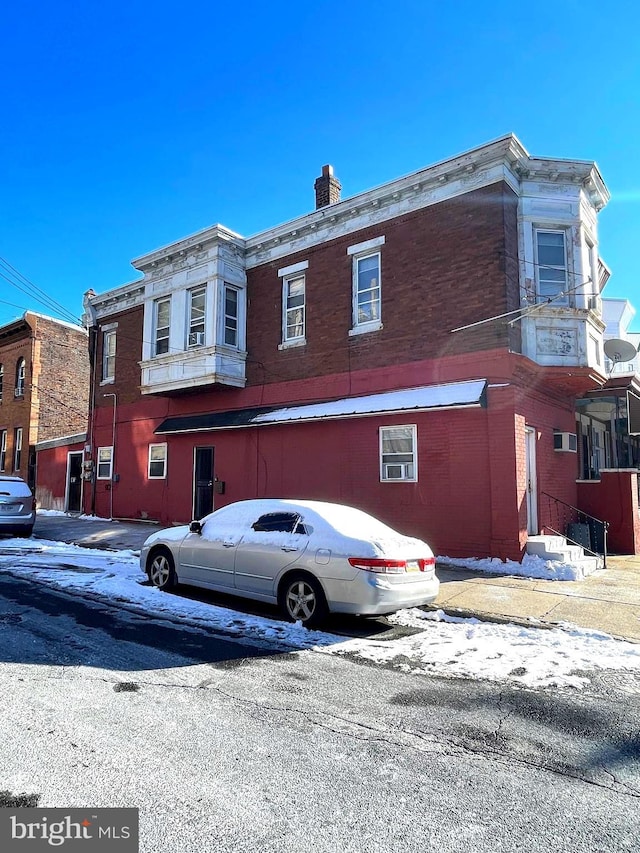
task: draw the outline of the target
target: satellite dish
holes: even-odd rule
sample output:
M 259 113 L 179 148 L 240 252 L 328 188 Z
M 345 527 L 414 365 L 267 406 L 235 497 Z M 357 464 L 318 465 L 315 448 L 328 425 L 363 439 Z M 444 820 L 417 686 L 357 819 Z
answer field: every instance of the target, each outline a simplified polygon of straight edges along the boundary
M 627 340 L 619 339 L 610 339 L 604 342 L 604 351 L 608 358 L 615 363 L 624 362 L 629 362 L 635 357 L 637 350 L 635 346 Z

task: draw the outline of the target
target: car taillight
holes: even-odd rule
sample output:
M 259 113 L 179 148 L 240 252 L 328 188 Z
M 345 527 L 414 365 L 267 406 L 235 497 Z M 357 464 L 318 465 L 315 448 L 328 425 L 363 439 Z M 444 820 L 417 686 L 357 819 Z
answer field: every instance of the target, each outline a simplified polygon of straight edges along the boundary
M 354 567 L 365 571 L 389 574 L 404 573 L 406 570 L 406 561 L 402 560 L 396 560 L 376 558 L 367 558 L 349 557 L 349 563 Z
M 420 570 L 424 572 L 425 571 L 430 571 L 435 568 L 435 557 L 428 558 L 419 560 L 420 566 Z

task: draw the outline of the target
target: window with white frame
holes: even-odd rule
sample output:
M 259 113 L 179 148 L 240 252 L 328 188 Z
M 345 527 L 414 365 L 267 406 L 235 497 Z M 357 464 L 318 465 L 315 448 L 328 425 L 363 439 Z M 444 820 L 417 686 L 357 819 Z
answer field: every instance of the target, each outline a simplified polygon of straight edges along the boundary
M 298 275 L 283 279 L 283 342 L 303 341 L 305 337 L 305 275 Z
M 201 286 L 189 291 L 188 298 L 188 314 L 187 343 L 188 347 L 202 346 L 205 342 L 206 290 L 206 286 Z
M 353 328 L 379 326 L 381 318 L 381 278 L 380 274 L 381 256 L 379 252 L 354 256 L 353 261 Z
M 413 482 L 417 481 L 417 462 L 416 425 L 406 425 L 404 426 L 380 427 L 380 475 L 381 481 L 408 481 Z
M 167 449 L 167 443 L 149 444 L 148 471 L 148 475 L 149 479 L 166 479 Z
M 238 289 L 225 284 L 224 291 L 224 343 L 229 346 L 238 347 Z
M 108 331 L 103 333 L 102 375 L 102 380 L 113 380 L 115 376 L 116 337 L 116 331 Z
M 26 363 L 24 358 L 19 358 L 16 367 L 15 397 L 19 397 L 24 396 L 25 390 Z
M 110 480 L 112 476 L 113 447 L 109 446 L 110 447 L 99 447 L 97 455 L 97 479 Z
M 547 230 L 537 229 L 535 233 L 536 241 L 536 265 L 538 288 L 538 295 L 541 300 L 552 299 L 556 303 L 565 305 L 568 301 L 568 277 L 566 235 L 565 230 Z
M 6 461 L 7 439 L 7 430 L 5 429 L 0 432 L 0 471 L 5 471 Z
M 23 438 L 23 428 L 14 428 L 14 463 L 13 468 L 14 472 L 20 471 L 21 465 L 22 446 Z
M 4 365 L 0 363 L 0 403 L 2 400 L 3 394 L 4 372 Z
M 161 355 L 169 352 L 170 319 L 171 309 L 171 303 L 170 298 L 165 298 L 154 301 L 154 355 Z

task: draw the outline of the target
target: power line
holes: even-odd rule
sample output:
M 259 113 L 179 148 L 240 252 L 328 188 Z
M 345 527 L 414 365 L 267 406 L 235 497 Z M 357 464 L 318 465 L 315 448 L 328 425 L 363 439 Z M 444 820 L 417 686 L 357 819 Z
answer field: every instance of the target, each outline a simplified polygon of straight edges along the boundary
M 31 281 L 14 267 L 5 259 L 0 256 L 0 276 L 9 284 L 47 308 L 55 312 L 63 317 L 69 322 L 79 325 L 81 321 L 60 303 Z

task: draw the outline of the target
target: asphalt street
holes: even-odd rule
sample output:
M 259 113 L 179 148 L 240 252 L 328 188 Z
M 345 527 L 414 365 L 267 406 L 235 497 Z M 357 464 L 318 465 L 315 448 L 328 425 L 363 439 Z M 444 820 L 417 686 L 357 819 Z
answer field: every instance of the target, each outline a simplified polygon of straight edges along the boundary
M 140 809 L 141 851 L 314 851 L 470 851 L 485 853 L 536 849 L 602 853 L 636 850 L 640 829 L 640 688 L 637 674 L 597 674 L 585 690 L 523 690 L 480 681 L 426 677 L 311 651 L 282 654 L 80 600 L 5 575 L 0 578 L 0 724 L 3 732 L 0 790 L 37 799 L 41 806 L 134 806 Z

